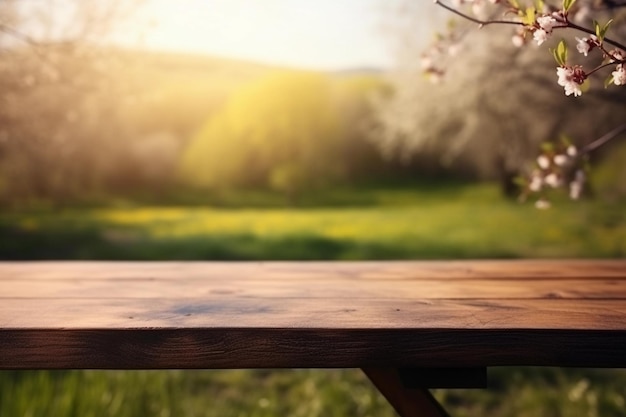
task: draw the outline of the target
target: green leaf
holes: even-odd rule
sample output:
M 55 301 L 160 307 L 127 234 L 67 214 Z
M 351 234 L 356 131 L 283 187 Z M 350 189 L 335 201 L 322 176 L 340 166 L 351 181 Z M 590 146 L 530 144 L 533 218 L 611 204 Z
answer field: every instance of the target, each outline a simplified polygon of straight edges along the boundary
M 513 178 L 513 183 L 518 186 L 523 188 L 527 186 L 528 185 L 528 181 L 525 177 L 521 176 L 515 176 L 517 177 Z
M 521 20 L 524 25 L 531 26 L 535 24 L 536 16 L 536 11 L 535 7 L 527 7 L 525 11 L 521 16 Z
M 601 41 L 603 40 L 602 33 L 601 35 L 602 30 L 600 24 L 595 20 L 594 19 L 593 23 L 595 31 L 596 36 L 600 42 Z
M 541 150 L 545 153 L 552 153 L 554 150 L 554 144 L 551 142 L 542 142 L 540 146 Z
M 561 134 L 560 136 L 560 140 L 562 144 L 563 147 L 566 148 L 572 145 L 573 143 L 573 142 L 569 136 L 565 134 Z
M 577 0 L 563 0 L 563 9 L 565 12 L 569 11 L 569 10 L 575 2 Z
M 613 21 L 613 19 L 611 19 L 602 27 L 601 31 L 601 35 L 602 35 L 600 39 L 604 39 L 609 28 Z
M 605 89 L 607 88 L 613 83 L 614 79 L 612 74 L 605 79 L 604 83 L 604 87 Z
M 553 55 L 556 61 L 559 66 L 565 66 L 567 61 L 567 46 L 563 40 L 561 40 L 558 45 L 556 49 L 552 50 Z
M 564 66 L 564 65 L 563 61 L 562 63 L 556 49 L 550 49 L 550 50 L 552 53 L 555 60 L 559 66 Z
M 557 46 L 557 52 L 560 60 L 564 66 L 567 61 L 567 53 L 568 53 L 566 44 L 562 39 Z

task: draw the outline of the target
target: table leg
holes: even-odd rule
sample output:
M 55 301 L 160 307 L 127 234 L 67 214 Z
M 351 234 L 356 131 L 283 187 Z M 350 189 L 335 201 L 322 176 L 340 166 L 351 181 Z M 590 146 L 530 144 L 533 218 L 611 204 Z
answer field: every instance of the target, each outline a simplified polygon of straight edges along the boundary
M 449 417 L 449 415 L 427 389 L 419 388 L 410 389 L 405 387 L 400 377 L 398 370 L 390 368 L 363 368 L 362 370 L 398 413 L 402 417 Z

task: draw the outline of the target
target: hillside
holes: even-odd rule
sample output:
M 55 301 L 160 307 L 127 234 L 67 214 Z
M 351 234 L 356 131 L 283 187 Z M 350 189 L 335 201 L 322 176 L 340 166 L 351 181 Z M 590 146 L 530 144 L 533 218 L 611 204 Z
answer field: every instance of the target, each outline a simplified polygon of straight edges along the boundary
M 186 137 L 192 132 L 237 89 L 273 72 L 282 71 L 309 71 L 266 65 L 254 62 L 219 57 L 165 52 L 137 51 L 123 51 L 120 56 L 126 64 L 122 77 L 131 81 L 136 97 L 142 103 L 134 117 L 142 132 L 165 130 Z M 381 71 L 370 68 L 356 68 L 326 73 L 329 77 L 342 81 L 364 77 L 377 77 L 381 75 Z

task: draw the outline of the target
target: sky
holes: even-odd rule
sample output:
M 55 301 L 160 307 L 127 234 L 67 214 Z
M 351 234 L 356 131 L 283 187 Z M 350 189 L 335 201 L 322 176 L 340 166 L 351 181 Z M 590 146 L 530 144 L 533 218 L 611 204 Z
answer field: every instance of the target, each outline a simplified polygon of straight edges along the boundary
M 391 65 L 392 59 L 388 46 L 388 39 L 382 34 L 381 21 L 384 4 L 388 5 L 399 0 L 147 0 L 138 13 L 135 27 L 144 27 L 140 45 L 151 49 L 198 53 L 235 58 L 291 67 L 324 70 L 336 70 L 360 67 L 370 67 L 385 68 Z M 139 36 L 117 37 L 123 43 L 137 43 Z

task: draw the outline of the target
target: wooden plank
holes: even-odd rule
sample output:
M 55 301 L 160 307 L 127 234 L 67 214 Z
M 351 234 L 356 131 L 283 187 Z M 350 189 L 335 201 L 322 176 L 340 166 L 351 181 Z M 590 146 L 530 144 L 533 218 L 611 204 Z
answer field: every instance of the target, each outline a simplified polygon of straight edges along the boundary
M 123 263 L 84 262 L 0 263 L 0 369 L 76 367 L 121 369 L 255 367 L 475 367 L 506 365 L 597 366 L 626 366 L 626 261 L 465 261 L 459 262 L 216 263 Z
M 96 299 L 105 297 L 114 298 L 154 298 L 167 297 L 200 299 L 227 296 L 270 298 L 343 298 L 454 299 L 515 298 L 626 299 L 626 280 L 608 279 L 587 280 L 579 279 L 556 279 L 536 280 L 514 279 L 466 279 L 457 281 L 428 279 L 398 280 L 393 279 L 363 280 L 357 284 L 352 280 L 347 280 L 341 277 L 299 280 L 241 278 L 237 280 L 189 278 L 181 277 L 177 279 L 151 279 L 131 278 L 123 280 L 92 279 L 86 280 L 77 278 L 67 279 L 58 278 L 42 280 L 25 278 L 18 280 L 0 280 L 0 298 L 64 298 L 68 299 L 87 298 Z
M 302 262 L 97 262 L 51 261 L 27 262 L 0 262 L 0 279 L 66 279 L 70 278 L 91 279 L 127 279 L 131 278 L 154 279 L 178 279 L 182 277 L 189 279 L 216 279 L 231 280 L 243 277 L 253 277 L 257 279 L 268 279 L 305 280 L 330 277 L 362 280 L 371 279 L 394 279 L 409 280 L 427 278 L 438 279 L 463 279 L 516 278 L 530 279 L 583 278 L 587 280 L 598 279 L 626 279 L 626 260 L 481 260 L 477 261 L 438 261 Z
M 401 417 L 450 417 L 444 409 L 436 400 L 428 390 L 420 389 L 407 389 L 401 382 L 396 370 L 387 368 L 365 368 L 363 371 L 376 387 L 385 397 Z
M 126 299 L 4 299 L 0 304 L 0 329 L 78 329 L 205 328 L 264 328 L 341 329 L 403 329 L 409 332 L 416 329 L 494 329 L 597 330 L 615 331 L 626 330 L 626 303 L 622 300 L 493 300 L 464 300 L 343 299 L 339 300 L 298 298 L 288 299 L 217 297 L 213 299 L 198 300 L 182 298 Z
M 205 369 L 280 368 L 458 367 L 524 366 L 626 367 L 626 332 L 588 331 L 484 330 L 429 329 L 410 331 L 399 329 L 295 329 L 231 328 L 205 329 L 145 328 L 124 330 L 106 329 L 26 329 L 0 330 L 0 369 Z

